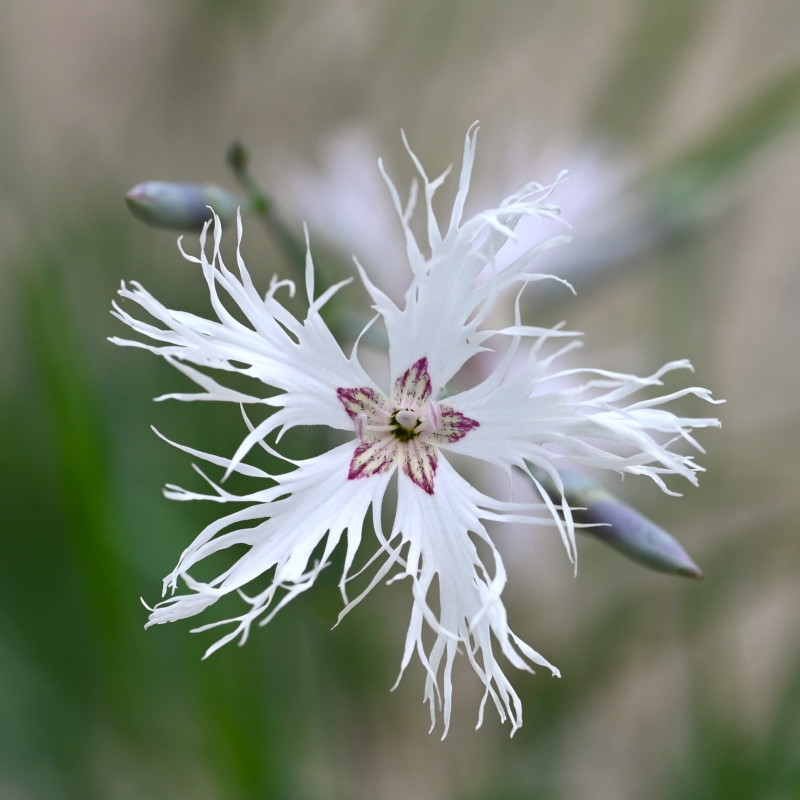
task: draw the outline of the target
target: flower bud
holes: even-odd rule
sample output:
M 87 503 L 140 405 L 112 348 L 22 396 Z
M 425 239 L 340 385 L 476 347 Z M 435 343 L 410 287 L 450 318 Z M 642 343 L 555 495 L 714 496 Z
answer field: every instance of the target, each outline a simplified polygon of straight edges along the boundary
M 560 474 L 564 484 L 564 496 L 571 507 L 574 521 L 582 526 L 578 530 L 609 545 L 638 563 L 658 571 L 699 579 L 704 577 L 703 573 L 675 538 L 635 509 L 623 502 L 594 481 L 577 472 L 562 470 Z M 537 477 L 549 493 L 551 490 L 550 481 L 543 481 L 537 471 Z
M 243 199 L 213 184 L 177 183 L 154 181 L 137 184 L 125 195 L 125 200 L 133 215 L 148 224 L 159 227 L 185 231 L 199 231 L 212 215 L 212 209 L 223 221 L 234 218 L 238 206 L 243 205 Z

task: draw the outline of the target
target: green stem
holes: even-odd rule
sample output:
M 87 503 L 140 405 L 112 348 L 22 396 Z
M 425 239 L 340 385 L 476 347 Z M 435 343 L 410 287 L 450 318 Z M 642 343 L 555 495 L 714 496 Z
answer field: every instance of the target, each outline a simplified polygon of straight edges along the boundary
M 292 266 L 302 274 L 305 267 L 306 251 L 305 242 L 290 229 L 277 214 L 273 203 L 251 175 L 248 168 L 249 160 L 249 152 L 241 143 L 235 142 L 228 148 L 227 161 L 247 196 L 249 210 L 261 219 L 269 234 Z

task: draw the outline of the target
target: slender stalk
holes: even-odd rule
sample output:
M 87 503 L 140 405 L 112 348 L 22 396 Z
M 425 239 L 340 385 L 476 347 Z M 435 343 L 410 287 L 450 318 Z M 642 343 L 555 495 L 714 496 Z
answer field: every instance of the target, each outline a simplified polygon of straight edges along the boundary
M 250 153 L 243 144 L 234 141 L 228 149 L 226 159 L 247 197 L 249 210 L 261 220 L 268 232 L 291 265 L 302 273 L 305 267 L 306 249 L 304 240 L 296 235 L 283 221 L 276 212 L 274 204 L 252 176 L 249 170 Z

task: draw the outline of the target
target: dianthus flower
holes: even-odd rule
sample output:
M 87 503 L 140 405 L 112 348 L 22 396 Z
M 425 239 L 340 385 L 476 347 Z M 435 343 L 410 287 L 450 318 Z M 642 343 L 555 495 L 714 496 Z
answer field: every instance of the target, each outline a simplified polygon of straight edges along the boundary
M 448 172 L 431 181 L 408 147 L 422 183 L 427 223 L 427 254 L 422 251 L 411 229 L 417 182 L 405 206 L 380 165 L 405 234 L 411 279 L 402 304 L 393 302 L 357 263 L 360 278 L 385 331 L 389 382 L 381 385 L 360 363 L 358 343 L 346 353 L 320 313 L 342 283 L 315 297 L 313 261 L 308 251 L 305 274 L 308 311 L 301 321 L 277 297 L 282 288 L 294 294 L 294 284 L 274 278 L 265 296 L 258 292 L 237 248 L 237 270 L 230 271 L 220 255 L 221 225 L 216 218 L 202 230 L 199 257 L 180 252 L 201 268 L 216 319 L 169 309 L 136 282 L 118 292 L 152 317 L 146 323 L 115 303 L 114 314 L 151 343 L 113 338 L 114 343 L 144 348 L 161 356 L 200 387 L 200 393 L 165 395 L 178 400 L 215 400 L 262 408 L 266 418 L 254 422 L 230 459 L 179 445 L 184 450 L 223 469 L 262 481 L 263 489 L 237 496 L 207 478 L 213 493 L 204 495 L 168 485 L 166 495 L 177 500 L 207 499 L 244 505 L 205 527 L 163 582 L 166 597 L 151 610 L 149 626 L 194 616 L 230 593 L 238 594 L 246 608 L 239 617 L 198 627 L 233 626 L 207 653 L 238 637 L 244 643 L 254 622 L 264 625 L 295 596 L 310 588 L 344 539 L 341 587 L 346 612 L 392 572 L 409 580 L 413 604 L 400 675 L 416 653 L 426 672 L 425 700 L 429 703 L 432 729 L 440 711 L 446 735 L 451 716 L 453 663 L 462 651 L 485 686 L 477 720 L 480 726 L 488 698 L 515 731 L 522 723 L 521 702 L 498 659 L 524 671 L 536 664 L 559 671 L 511 630 L 501 596 L 507 576 L 488 526 L 506 523 L 547 523 L 557 527 L 571 561 L 576 559 L 575 526 L 567 501 L 553 502 L 536 477 L 542 471 L 559 487 L 559 461 L 650 477 L 668 492 L 663 476 L 679 475 L 693 483 L 700 468 L 685 451 L 699 448 L 691 430 L 720 424 L 713 418 L 681 418 L 662 406 L 688 394 L 713 402 L 707 389 L 693 387 L 634 401 L 633 395 L 662 385 L 663 374 L 691 366 L 688 361 L 671 362 L 646 378 L 591 369 L 554 369 L 554 362 L 575 346 L 574 332 L 522 324 L 519 298 L 528 284 L 549 277 L 529 271 L 536 254 L 567 237 L 551 238 L 506 263 L 498 255 L 523 217 L 552 218 L 559 212 L 549 199 L 555 187 L 529 183 L 496 207 L 462 219 L 475 153 L 476 127 L 467 133 L 459 184 L 449 223 L 442 232 L 433 211 L 432 199 Z M 345 432 L 347 441 L 304 460 L 281 457 L 286 469 L 272 475 L 244 460 L 256 444 L 278 457 L 283 433 L 297 426 L 320 426 Z M 480 490 L 454 467 L 450 454 L 470 457 L 477 466 L 524 474 L 537 492 L 534 501 L 497 497 Z M 357 598 L 349 601 L 345 590 L 365 533 L 377 541 L 375 575 Z M 191 574 L 200 561 L 233 547 L 230 565 L 213 580 L 200 580 Z M 493 328 L 490 321 L 497 303 L 515 287 L 514 324 Z M 476 371 L 461 369 L 479 353 L 496 355 L 488 375 L 463 388 L 460 383 Z M 253 394 L 224 385 L 209 373 L 215 370 L 224 377 L 236 373 L 254 381 Z

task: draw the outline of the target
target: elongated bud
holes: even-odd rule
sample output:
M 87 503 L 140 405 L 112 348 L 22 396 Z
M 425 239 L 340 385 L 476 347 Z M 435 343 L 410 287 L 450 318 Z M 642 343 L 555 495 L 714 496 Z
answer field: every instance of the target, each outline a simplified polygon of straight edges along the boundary
M 675 538 L 635 509 L 619 499 L 596 482 L 577 472 L 559 471 L 564 484 L 564 496 L 571 507 L 574 521 L 579 524 L 592 526 L 579 528 L 580 532 L 600 540 L 637 562 L 654 570 L 696 579 L 704 578 L 703 573 Z M 549 493 L 558 494 L 549 479 L 543 481 L 538 470 L 536 476 Z
M 138 218 L 149 225 L 183 231 L 199 231 L 212 215 L 210 207 L 219 215 L 223 222 L 234 218 L 237 207 L 246 204 L 243 199 L 214 184 L 175 183 L 154 181 L 137 184 L 125 196 L 125 200 L 132 213 Z

